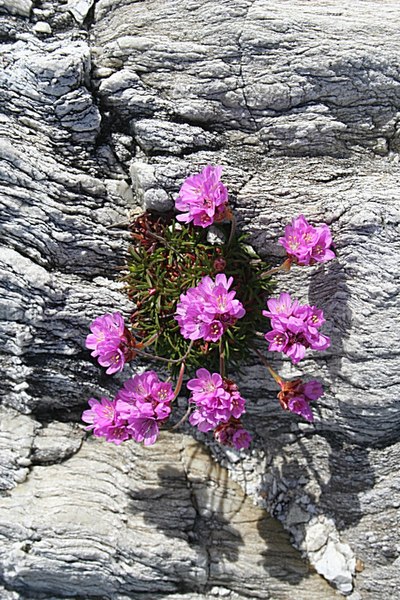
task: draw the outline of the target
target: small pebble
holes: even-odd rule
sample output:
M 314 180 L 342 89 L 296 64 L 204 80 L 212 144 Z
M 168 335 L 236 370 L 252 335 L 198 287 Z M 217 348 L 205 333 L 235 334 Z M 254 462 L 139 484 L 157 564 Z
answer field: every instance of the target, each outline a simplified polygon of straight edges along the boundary
M 51 34 L 52 30 L 49 24 L 43 21 L 39 21 L 34 25 L 33 30 L 35 33 L 40 34 Z

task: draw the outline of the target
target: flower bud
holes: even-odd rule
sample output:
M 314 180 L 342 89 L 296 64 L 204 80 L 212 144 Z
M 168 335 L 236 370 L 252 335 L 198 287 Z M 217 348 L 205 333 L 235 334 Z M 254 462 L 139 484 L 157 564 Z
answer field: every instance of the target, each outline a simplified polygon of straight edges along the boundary
M 214 260 L 214 268 L 216 272 L 222 272 L 225 270 L 226 264 L 226 260 L 222 257 L 218 257 L 218 258 Z

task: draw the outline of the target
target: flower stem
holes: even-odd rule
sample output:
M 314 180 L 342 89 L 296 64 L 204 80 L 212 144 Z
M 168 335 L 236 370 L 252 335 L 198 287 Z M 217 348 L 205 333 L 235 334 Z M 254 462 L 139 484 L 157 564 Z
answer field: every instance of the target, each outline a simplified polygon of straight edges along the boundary
M 141 357 L 151 360 L 157 360 L 168 364 L 180 362 L 181 359 L 174 359 L 176 360 L 169 359 L 155 355 L 150 354 L 136 349 L 135 352 Z
M 125 220 L 125 221 L 118 222 L 110 224 L 111 225 L 106 226 L 106 229 L 118 228 L 127 227 L 130 225 L 130 221 L 129 220 Z
M 182 386 L 184 373 L 185 373 L 185 361 L 183 361 L 181 365 L 177 382 L 174 392 L 174 397 L 172 401 L 174 401 L 178 396 L 180 392 Z
M 148 339 L 145 343 L 143 343 L 142 347 L 145 348 L 149 346 L 159 337 L 160 333 L 156 333 Z
M 169 359 L 156 355 L 149 354 L 145 352 L 135 349 L 135 352 L 142 357 L 149 359 L 157 360 L 163 362 L 170 364 L 185 363 L 185 362 L 191 351 L 193 346 L 193 340 L 191 340 L 191 341 L 186 352 L 184 356 L 178 359 Z M 148 345 L 147 343 L 146 346 Z
M 229 237 L 227 241 L 227 247 L 228 249 L 231 244 L 233 239 L 236 231 L 236 219 L 233 213 L 233 212 L 230 211 L 230 217 L 231 227 Z
M 225 353 L 223 347 L 223 339 L 221 336 L 219 343 L 219 368 L 221 377 L 224 378 L 225 376 Z
M 254 348 L 254 350 L 257 354 L 261 360 L 263 364 L 264 364 L 275 381 L 281 386 L 283 380 L 272 368 L 269 364 L 265 357 L 263 355 L 258 349 Z
M 178 256 L 181 258 L 185 257 L 179 252 L 163 237 L 153 232 L 152 232 L 148 227 L 146 232 L 147 234 L 163 244 L 164 245 Z
M 271 269 L 262 273 L 261 273 L 260 277 L 265 277 L 280 271 L 284 271 L 287 272 L 290 270 L 292 263 L 292 258 L 288 257 L 282 264 L 277 267 Z
M 192 339 L 189 344 L 188 348 L 185 354 L 181 360 L 184 361 L 186 361 L 186 359 L 189 355 L 193 347 L 194 342 Z
M 169 427 L 168 431 L 172 431 L 175 430 L 182 424 L 186 421 L 189 416 L 191 411 L 192 411 L 192 407 L 190 404 L 186 412 L 178 422 L 170 428 Z

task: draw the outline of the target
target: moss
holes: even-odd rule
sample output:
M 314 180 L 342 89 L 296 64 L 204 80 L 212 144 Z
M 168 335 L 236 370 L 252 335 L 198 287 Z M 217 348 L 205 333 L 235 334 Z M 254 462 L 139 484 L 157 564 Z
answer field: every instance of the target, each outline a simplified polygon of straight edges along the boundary
M 173 360 L 180 359 L 186 352 L 189 341 L 183 338 L 174 317 L 179 296 L 191 287 L 195 287 L 205 275 L 215 276 L 219 271 L 234 278 L 233 288 L 237 292 L 236 297 L 242 302 L 247 314 L 224 334 L 225 358 L 236 370 L 247 358 L 256 330 L 265 328 L 265 319 L 262 315 L 266 297 L 270 296 L 274 286 L 269 277 L 261 277 L 262 272 L 268 270 L 268 264 L 259 258 L 251 247 L 246 244 L 245 236 L 234 237 L 229 245 L 213 245 L 207 242 L 207 230 L 192 226 L 181 226 L 176 222 L 174 214 L 158 215 L 147 212 L 135 219 L 130 226 L 132 240 L 127 259 L 128 274 L 124 277 L 126 291 L 130 299 L 135 303 L 136 309 L 131 316 L 131 324 L 135 335 L 145 341 L 158 333 L 157 340 L 150 346 L 156 355 Z M 214 370 L 218 368 L 219 355 L 218 344 L 197 340 L 187 360 L 187 366 L 192 369 L 202 366 Z M 218 226 L 224 234 L 229 235 L 230 224 Z M 171 363 L 171 372 L 176 372 L 176 365 Z

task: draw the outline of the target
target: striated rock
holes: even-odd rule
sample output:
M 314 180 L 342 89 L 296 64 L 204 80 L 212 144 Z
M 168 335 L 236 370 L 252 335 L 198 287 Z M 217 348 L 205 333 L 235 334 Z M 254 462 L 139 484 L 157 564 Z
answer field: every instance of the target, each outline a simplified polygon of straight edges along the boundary
M 173 207 L 173 202 L 163 187 L 162 188 L 157 180 L 154 167 L 141 161 L 133 161 L 130 167 L 130 175 L 137 198 L 144 210 L 153 210 L 161 212 L 169 210 Z
M 162 153 L 169 154 L 184 154 L 190 151 L 197 151 L 204 148 L 208 149 L 215 146 L 216 136 L 204 131 L 199 127 L 192 126 L 186 124 L 170 123 L 155 119 L 142 119 L 135 122 L 133 126 L 133 131 L 138 144 L 145 153 L 149 155 Z
M 29 17 L 32 9 L 33 4 L 32 0 L 0 0 L 0 11 L 8 13 L 14 15 L 19 15 L 23 17 Z
M 79 24 L 82 24 L 85 20 L 87 16 L 89 11 L 94 4 L 94 0 L 68 0 L 67 5 L 68 9 Z
M 125 444 L 119 449 L 93 438 L 78 446 L 67 457 L 55 434 L 67 430 L 68 425 L 51 425 L 34 438 L 32 459 L 38 466 L 31 466 L 29 477 L 0 501 L 0 556 L 4 581 L 7 587 L 28 594 L 52 594 L 54 598 L 73 596 L 78 590 L 82 597 L 102 596 L 115 598 L 148 597 L 161 591 L 169 596 L 183 589 L 194 592 L 181 597 L 190 598 L 219 596 L 237 598 L 262 597 L 267 586 L 272 597 L 285 598 L 295 583 L 300 599 L 320 595 L 327 599 L 338 597 L 318 575 L 311 575 L 291 545 L 281 526 L 246 499 L 240 487 L 228 479 L 226 471 L 217 465 L 199 444 L 184 435 L 162 436 L 157 446 L 147 449 L 135 444 Z M 10 420 L 8 424 L 11 437 L 15 432 L 16 421 Z M 11 523 L 7 518 L 10 509 L 15 517 Z

